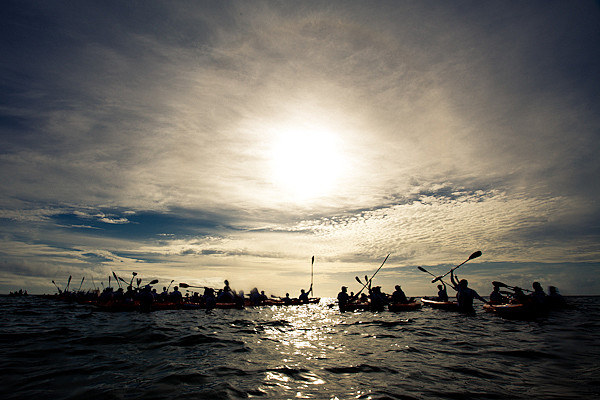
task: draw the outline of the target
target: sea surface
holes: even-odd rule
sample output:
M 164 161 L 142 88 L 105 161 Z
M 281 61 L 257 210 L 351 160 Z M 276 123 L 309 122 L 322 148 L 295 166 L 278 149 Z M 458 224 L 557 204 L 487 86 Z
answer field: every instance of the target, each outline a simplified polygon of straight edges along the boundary
M 600 399 L 600 297 L 569 297 L 573 309 L 556 311 L 532 321 L 506 320 L 480 310 L 475 317 L 427 308 L 410 312 L 368 312 L 342 313 L 327 299 L 318 305 L 249 308 L 242 310 L 177 310 L 146 313 L 113 313 L 98 311 L 88 306 L 30 296 L 20 298 L 0 297 L 0 397 L 4 399 L 241 399 L 245 398 L 290 399 Z

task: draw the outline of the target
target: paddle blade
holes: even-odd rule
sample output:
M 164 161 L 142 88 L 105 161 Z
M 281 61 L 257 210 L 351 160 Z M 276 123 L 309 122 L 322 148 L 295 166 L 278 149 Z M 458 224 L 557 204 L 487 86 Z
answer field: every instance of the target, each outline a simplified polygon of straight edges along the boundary
M 180 283 L 179 286 L 183 288 L 186 288 L 191 287 L 186 283 Z
M 313 255 L 312 258 L 311 264 L 314 264 L 314 260 L 315 258 Z
M 507 287 L 509 286 L 506 284 L 501 282 L 495 281 L 492 282 L 493 286 L 508 288 Z
M 363 284 L 358 276 L 356 276 L 355 279 L 356 279 L 358 283 L 362 285 Z
M 422 267 L 420 265 L 418 268 L 420 271 L 428 273 L 429 272 Z
M 150 281 L 149 285 L 151 285 L 155 284 L 159 282 L 158 280 L 153 280 L 151 281 Z
M 482 253 L 481 251 L 477 251 L 473 253 L 469 256 L 469 260 L 479 257 L 483 254 Z
M 137 273 L 136 272 L 132 272 L 133 277 L 134 276 L 137 276 Z

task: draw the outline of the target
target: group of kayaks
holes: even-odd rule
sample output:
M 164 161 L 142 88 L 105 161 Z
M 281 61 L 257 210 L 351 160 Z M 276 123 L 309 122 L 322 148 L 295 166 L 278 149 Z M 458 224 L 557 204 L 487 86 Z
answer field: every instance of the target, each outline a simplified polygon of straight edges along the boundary
M 297 299 L 291 299 L 291 301 L 285 301 L 282 299 L 267 299 L 259 304 L 255 304 L 248 300 L 241 302 L 217 302 L 209 306 L 205 303 L 199 303 L 186 301 L 180 302 L 165 301 L 155 302 L 148 304 L 138 301 L 131 301 L 127 302 L 113 301 L 104 302 L 88 300 L 78 301 L 78 303 L 91 306 L 100 311 L 117 312 L 128 312 L 139 311 L 143 312 L 167 310 L 198 310 L 221 309 L 240 309 L 257 306 L 292 306 L 306 304 L 314 304 L 319 302 L 321 298 L 310 298 L 307 302 L 303 302 Z
M 316 304 L 320 303 L 320 298 L 310 298 L 307 302 L 296 299 L 285 299 L 274 298 L 265 300 L 256 305 L 247 299 L 243 302 L 216 302 L 210 307 L 203 303 L 198 303 L 187 301 L 180 302 L 164 301 L 153 302 L 149 305 L 139 301 L 131 301 L 127 302 L 113 301 L 104 302 L 96 300 L 82 299 L 77 300 L 78 304 L 88 305 L 99 311 L 116 312 L 145 312 L 167 310 L 197 310 L 220 309 L 240 309 L 261 306 L 269 307 L 274 306 L 297 306 L 307 304 Z M 550 310 L 560 308 L 559 305 L 547 305 L 543 307 L 529 303 L 513 303 L 499 304 L 485 303 L 482 307 L 484 311 L 494 314 L 506 319 L 531 319 L 539 316 Z M 423 297 L 419 300 L 412 298 L 406 303 L 388 303 L 386 309 L 392 312 L 407 312 L 420 310 L 424 306 L 434 309 L 460 312 L 457 301 L 441 301 L 434 297 Z M 382 310 L 374 310 L 370 301 L 356 301 L 342 305 L 330 303 L 330 307 L 337 305 L 342 312 L 384 311 Z M 67 300 L 60 296 L 48 296 L 50 298 Z
M 530 319 L 538 317 L 546 313 L 551 310 L 555 310 L 564 307 L 564 304 L 552 304 L 538 305 L 531 303 L 506 303 L 500 304 L 484 303 L 482 307 L 484 311 L 494 314 L 506 319 Z M 456 312 L 460 311 L 459 306 L 457 301 L 441 301 L 434 297 L 424 297 L 417 301 L 413 301 L 406 303 L 391 303 L 387 306 L 389 311 L 397 312 L 412 311 L 418 310 L 425 306 L 435 309 Z M 340 307 L 340 311 L 344 312 L 365 311 L 372 311 L 370 302 L 351 302 Z

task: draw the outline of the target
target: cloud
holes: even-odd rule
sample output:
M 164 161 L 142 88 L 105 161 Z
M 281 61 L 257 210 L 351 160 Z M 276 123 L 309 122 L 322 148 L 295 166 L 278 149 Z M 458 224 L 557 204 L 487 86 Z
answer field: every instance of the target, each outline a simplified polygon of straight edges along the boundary
M 307 256 L 319 253 L 332 271 L 349 274 L 392 252 L 391 261 L 402 268 L 417 264 L 440 265 L 481 248 L 489 262 L 505 262 L 516 267 L 529 260 L 547 264 L 566 259 L 583 263 L 598 262 L 598 186 L 593 184 L 599 170 L 597 50 L 597 5 L 535 2 L 511 5 L 458 3 L 431 5 L 387 2 L 282 4 L 269 2 L 188 3 L 155 1 L 140 7 L 129 4 L 9 4 L 0 19 L 7 33 L 0 42 L 3 56 L 0 107 L 0 209 L 3 263 L 17 266 L 23 256 L 29 264 L 62 271 L 72 268 L 145 267 L 150 274 L 169 274 L 198 264 L 208 272 L 257 268 L 294 275 Z M 301 130 L 329 133 L 335 144 L 330 151 L 312 151 L 309 156 L 336 159 L 337 178 L 315 197 L 300 199 L 273 178 L 274 143 L 279 138 Z M 298 160 L 315 164 L 319 160 L 300 154 Z

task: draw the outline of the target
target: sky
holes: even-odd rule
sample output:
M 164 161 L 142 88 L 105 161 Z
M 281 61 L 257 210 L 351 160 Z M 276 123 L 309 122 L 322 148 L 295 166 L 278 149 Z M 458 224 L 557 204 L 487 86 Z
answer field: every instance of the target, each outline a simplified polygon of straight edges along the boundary
M 398 283 L 410 297 L 437 293 L 431 275 L 442 275 L 478 250 L 483 254 L 455 271 L 483 296 L 489 294 L 493 280 L 524 287 L 537 280 L 568 295 L 600 295 L 600 156 L 600 5 L 591 1 L 41 1 L 2 1 L 0 19 L 0 294 L 24 288 L 31 293 L 53 293 L 72 277 L 71 288 L 106 287 L 113 272 L 128 281 L 135 271 L 144 282 L 159 278 L 158 290 L 172 282 L 221 287 L 227 278 L 234 289 L 248 292 L 253 286 L 272 294 L 296 296 L 312 282 L 315 297 L 335 296 L 343 284 L 356 293 L 361 287 L 354 277 L 371 276 L 383 264 L 372 283 L 390 294 Z

